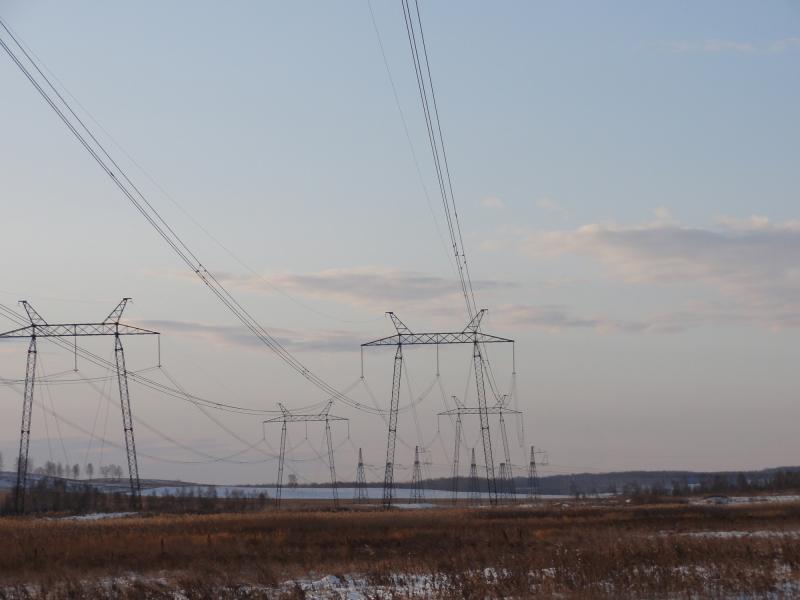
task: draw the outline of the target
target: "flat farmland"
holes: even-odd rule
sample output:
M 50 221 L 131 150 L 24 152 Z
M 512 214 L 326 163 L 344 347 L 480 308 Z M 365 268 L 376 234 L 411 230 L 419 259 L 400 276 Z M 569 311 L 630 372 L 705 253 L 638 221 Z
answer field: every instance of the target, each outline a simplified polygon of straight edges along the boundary
M 7 517 L 0 520 L 0 534 L 4 549 L 0 554 L 0 598 L 87 598 L 102 595 L 123 598 L 257 598 L 302 597 L 314 598 L 441 597 L 445 598 L 544 597 L 578 598 L 795 597 L 800 591 L 800 503 L 768 503 L 730 506 L 664 505 L 559 505 L 463 509 L 329 511 L 314 509 L 271 510 L 246 514 L 182 515 L 138 515 L 96 519 Z

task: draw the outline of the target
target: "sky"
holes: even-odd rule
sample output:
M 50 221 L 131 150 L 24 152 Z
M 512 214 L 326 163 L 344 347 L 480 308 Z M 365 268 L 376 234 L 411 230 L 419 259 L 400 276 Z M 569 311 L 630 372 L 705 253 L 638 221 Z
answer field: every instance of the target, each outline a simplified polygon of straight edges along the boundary
M 735 470 L 799 464 L 796 341 L 800 319 L 800 221 L 797 192 L 800 181 L 800 4 L 793 2 L 420 2 L 461 225 L 478 303 L 489 310 L 483 331 L 515 340 L 517 417 L 508 418 L 511 461 L 523 475 L 531 444 L 548 451 L 544 473 L 649 469 Z M 444 236 L 445 228 L 399 1 L 371 3 L 364 2 L 109 3 L 3 0 L 0 15 L 57 79 L 60 89 L 173 228 L 255 316 L 312 370 L 363 404 L 389 405 L 392 352 L 365 352 L 362 381 L 360 343 L 394 333 L 385 311 L 395 311 L 412 330 L 459 331 L 467 319 Z M 2 215 L 0 302 L 9 307 L 27 298 L 50 323 L 102 320 L 123 296 L 133 297 L 126 321 L 162 332 L 162 369 L 152 339 L 125 339 L 130 369 L 211 400 L 271 411 L 320 403 L 326 397 L 249 336 L 183 265 L 88 156 L 5 54 L 0 57 L 0 204 Z M 221 483 L 272 482 L 280 429 L 258 417 L 217 413 L 131 384 L 141 476 Z M 83 362 L 78 373 L 93 383 L 76 382 L 69 353 L 43 342 L 33 422 L 33 460 L 123 464 L 119 402 L 110 373 Z M 409 478 L 414 445 L 421 445 L 429 476 L 448 476 L 454 437 L 452 421 L 436 416 L 455 396 L 474 404 L 469 347 L 441 350 L 439 379 L 432 348 L 409 349 L 399 425 L 398 478 Z M 387 425 L 381 417 L 336 404 L 331 412 L 351 420 L 333 427 L 338 476 L 354 477 L 357 448 L 363 446 L 369 479 L 381 479 Z M 25 342 L 0 342 L 0 447 L 7 469 L 17 452 Z M 303 481 L 324 481 L 323 431 L 314 424 L 290 430 L 290 469 Z M 510 348 L 490 351 L 500 393 L 514 389 Z M 461 456 L 478 443 L 478 424 L 467 420 Z M 110 359 L 112 341 L 81 340 L 85 347 Z M 503 455 L 497 423 L 493 423 L 495 458 Z

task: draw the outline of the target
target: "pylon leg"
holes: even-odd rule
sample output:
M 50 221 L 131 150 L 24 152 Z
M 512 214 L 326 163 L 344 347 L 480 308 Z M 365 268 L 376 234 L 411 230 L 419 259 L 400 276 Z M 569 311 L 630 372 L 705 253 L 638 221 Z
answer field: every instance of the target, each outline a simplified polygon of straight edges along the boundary
M 455 441 L 453 457 L 452 492 L 452 503 L 456 505 L 458 494 L 459 472 L 459 463 L 462 425 L 461 414 L 459 413 L 456 418 L 455 431 Z
M 330 471 L 332 491 L 334 507 L 338 508 L 339 504 L 338 494 L 336 481 L 336 477 L 331 430 L 329 421 L 326 419 L 325 423 L 326 427 L 326 435 L 328 451 L 328 458 Z
M 505 421 L 502 410 L 499 416 L 500 426 L 504 452 L 505 464 L 505 471 L 501 475 L 503 482 L 503 495 L 513 502 L 516 497 L 516 493 L 511 462 L 510 452 Z
M 498 500 L 495 472 L 486 398 L 484 376 L 484 366 L 479 343 L 475 342 L 473 348 L 474 368 L 476 381 L 481 433 L 486 465 L 486 471 L 489 499 L 491 504 L 496 505 Z
M 402 367 L 403 358 L 402 353 L 402 346 L 398 344 L 394 361 L 394 369 L 389 421 L 389 427 L 387 439 L 387 449 L 385 475 L 383 494 L 383 505 L 386 510 L 391 507 L 393 494 L 393 472 L 396 443 L 396 436 L 399 402 Z
M 115 354 L 120 396 L 121 409 L 127 457 L 131 496 L 131 503 L 134 509 L 141 509 L 141 488 L 133 427 L 133 420 L 132 416 L 126 366 L 123 346 L 120 337 L 117 333 L 115 337 Z
M 15 509 L 18 514 L 23 514 L 25 510 L 25 498 L 26 494 L 29 452 L 30 434 L 34 385 L 37 356 L 37 349 L 36 336 L 31 336 L 27 357 L 26 374 L 23 402 L 21 432 L 17 468 L 17 474 L 14 495 L 14 501 Z
M 276 507 L 280 507 L 282 491 L 282 481 L 284 468 L 287 425 L 286 419 L 284 420 L 282 425 L 278 472 L 278 478 L 276 488 Z
M 357 475 L 355 500 L 360 503 L 364 502 L 368 499 L 366 487 L 366 480 L 363 460 L 362 449 L 359 447 L 358 460 Z

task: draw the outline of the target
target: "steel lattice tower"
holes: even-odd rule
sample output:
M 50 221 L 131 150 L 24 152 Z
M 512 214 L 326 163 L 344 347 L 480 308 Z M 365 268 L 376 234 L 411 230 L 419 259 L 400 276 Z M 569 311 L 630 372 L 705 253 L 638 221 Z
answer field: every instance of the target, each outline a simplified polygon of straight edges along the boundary
M 544 464 L 547 464 L 547 455 L 545 451 L 536 449 L 535 446 L 530 446 L 530 458 L 528 474 L 528 499 L 535 501 L 539 499 L 539 484 L 536 455 L 543 455 L 544 459 Z
M 499 466 L 500 479 L 499 490 L 499 494 L 503 501 L 508 501 L 510 497 L 507 467 L 507 463 L 501 462 Z
M 459 481 L 459 468 L 460 448 L 461 442 L 462 422 L 461 413 L 459 412 L 456 417 L 455 428 L 455 440 L 453 458 L 452 487 L 452 503 L 457 504 Z M 453 395 L 454 402 L 457 402 L 456 397 Z
M 285 459 L 287 428 L 287 423 L 294 422 L 325 422 L 325 434 L 328 452 L 328 463 L 330 474 L 334 507 L 338 508 L 339 504 L 334 459 L 330 421 L 349 421 L 348 419 L 328 414 L 334 401 L 330 400 L 319 413 L 311 414 L 299 414 L 293 413 L 287 409 L 279 402 L 278 405 L 282 415 L 263 421 L 264 426 L 271 423 L 282 423 L 278 473 L 278 478 L 276 486 L 276 507 L 280 507 L 282 494 L 282 485 Z
M 513 340 L 486 334 L 480 331 L 480 324 L 487 310 L 481 309 L 461 332 L 440 332 L 414 333 L 392 312 L 387 313 L 393 322 L 397 334 L 362 344 L 362 350 L 367 347 L 396 346 L 388 428 L 386 462 L 384 481 L 383 502 L 385 508 L 391 507 L 394 487 L 394 462 L 397 432 L 397 424 L 403 356 L 402 347 L 410 345 L 472 344 L 473 348 L 472 355 L 478 402 L 478 411 L 486 468 L 486 476 L 490 502 L 494 505 L 497 501 L 496 478 L 488 416 L 485 379 L 485 363 L 482 347 L 488 343 L 514 343 Z
M 518 411 L 504 407 L 509 397 L 503 396 L 495 405 L 483 408 L 464 406 L 456 396 L 452 396 L 456 408 L 439 413 L 438 416 L 456 416 L 456 445 L 454 454 L 453 487 L 453 500 L 455 504 L 456 494 L 458 463 L 458 447 L 461 436 L 463 415 L 485 415 L 488 422 L 488 416 L 498 414 L 500 419 L 500 425 L 506 461 L 501 464 L 499 471 L 499 482 L 496 488 L 493 502 L 496 502 L 497 493 L 505 497 L 514 490 L 513 480 L 509 484 L 509 478 L 513 476 L 510 469 L 510 459 L 508 441 L 503 414 L 522 414 Z
M 422 482 L 421 465 L 419 457 L 419 446 L 415 446 L 411 493 L 410 502 L 420 502 L 424 501 L 424 495 L 422 487 Z
M 499 412 L 499 420 L 503 445 L 505 461 L 501 470 L 501 477 L 503 484 L 503 496 L 513 501 L 516 497 L 516 492 L 513 474 L 507 433 L 505 421 L 503 414 L 503 405 L 506 399 L 505 396 L 499 404 L 498 402 Z
M 366 502 L 368 500 L 368 496 L 366 484 L 365 469 L 363 461 L 362 449 L 358 448 L 358 461 L 356 481 L 356 485 L 355 500 L 360 503 Z
M 470 487 L 469 492 L 470 503 L 475 504 L 479 503 L 480 494 L 475 453 L 474 446 L 471 450 L 471 460 L 469 480 Z
M 77 371 L 77 337 L 111 336 L 115 337 L 115 360 L 119 391 L 128 467 L 131 499 L 132 506 L 138 509 L 141 504 L 141 488 L 133 427 L 127 367 L 121 337 L 127 335 L 161 335 L 157 332 L 121 323 L 120 319 L 130 298 L 124 298 L 102 322 L 84 323 L 53 324 L 46 322 L 26 300 L 21 301 L 30 321 L 28 326 L 0 334 L 0 339 L 30 338 L 27 356 L 26 375 L 23 399 L 22 420 L 16 480 L 14 491 L 14 506 L 17 513 L 24 513 L 29 459 L 29 451 L 33 396 L 36 374 L 38 338 L 58 338 L 71 337 L 74 341 L 76 367 Z

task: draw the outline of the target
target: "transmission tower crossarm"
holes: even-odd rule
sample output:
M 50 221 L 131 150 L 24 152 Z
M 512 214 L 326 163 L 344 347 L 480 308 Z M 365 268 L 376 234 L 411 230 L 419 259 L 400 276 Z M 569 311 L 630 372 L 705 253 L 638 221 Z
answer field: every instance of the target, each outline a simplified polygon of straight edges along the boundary
M 348 418 L 331 415 L 324 415 L 314 414 L 308 415 L 288 413 L 288 411 L 285 416 L 279 416 L 263 421 L 264 424 L 287 421 L 285 422 L 313 422 L 336 421 L 345 421 L 349 420 Z
M 32 325 L 1 333 L 0 338 L 28 338 L 34 333 L 39 337 L 77 337 L 123 335 L 160 335 L 159 332 L 125 324 L 103 323 L 73 323 L 69 324 L 56 324 Z
M 21 301 L 28 315 L 31 325 L 0 333 L 0 338 L 23 338 L 30 337 L 34 334 L 39 337 L 72 337 L 126 335 L 160 335 L 159 332 L 131 325 L 120 323 L 120 318 L 125 307 L 130 298 L 125 298 L 119 304 L 103 322 L 63 323 L 47 323 L 26 300 Z
M 398 319 L 394 313 L 388 313 L 392 319 L 396 329 L 396 334 L 362 344 L 362 347 L 387 346 L 400 344 L 407 345 L 435 345 L 481 343 L 513 343 L 512 339 L 482 333 L 478 329 L 481 320 L 487 309 L 482 309 L 478 313 L 462 331 L 452 332 L 432 332 L 414 333 Z
M 393 335 L 362 344 L 362 347 L 387 346 L 400 344 L 407 345 L 435 345 L 484 343 L 513 343 L 515 340 L 478 332 L 430 332 L 420 333 L 398 334 Z
M 508 409 L 498 406 L 487 406 L 484 410 L 480 407 L 465 407 L 463 406 L 438 413 L 439 416 L 459 415 L 457 414 L 466 415 L 470 415 L 481 414 L 483 411 L 486 414 L 522 414 L 522 412 L 514 409 Z

